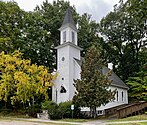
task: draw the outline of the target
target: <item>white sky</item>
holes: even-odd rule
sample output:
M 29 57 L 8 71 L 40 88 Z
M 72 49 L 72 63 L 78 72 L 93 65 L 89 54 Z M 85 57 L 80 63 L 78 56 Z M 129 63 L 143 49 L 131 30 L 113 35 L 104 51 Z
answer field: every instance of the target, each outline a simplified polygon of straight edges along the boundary
M 83 13 L 87 12 L 87 13 L 92 15 L 92 19 L 99 21 L 100 21 L 101 18 L 105 16 L 112 10 L 113 10 L 113 6 L 119 2 L 119 0 L 64 0 L 66 1 L 70 1 L 71 6 L 72 5 L 75 5 L 76 9 L 79 14 L 83 14 Z M 13 1 L 17 2 L 21 9 L 24 9 L 26 11 L 31 11 L 37 6 L 35 5 L 40 5 L 46 0 L 2 0 L 5 1 Z M 54 1 L 52 0 L 47 0 L 52 3 Z

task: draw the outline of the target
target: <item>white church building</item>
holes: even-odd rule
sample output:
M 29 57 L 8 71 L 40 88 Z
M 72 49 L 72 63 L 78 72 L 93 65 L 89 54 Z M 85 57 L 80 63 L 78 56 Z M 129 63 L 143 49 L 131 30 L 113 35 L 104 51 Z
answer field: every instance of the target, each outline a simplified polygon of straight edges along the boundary
M 52 89 L 52 100 L 57 103 L 63 102 L 71 100 L 75 94 L 75 88 L 73 84 L 75 82 L 72 80 L 76 79 L 80 79 L 81 66 L 82 62 L 81 59 L 81 55 L 80 53 L 82 49 L 78 45 L 77 37 L 77 33 L 78 31 L 74 22 L 70 8 L 68 8 L 66 12 L 62 26 L 59 28 L 60 32 L 60 45 L 54 48 L 57 49 L 57 73 L 58 75 L 54 85 Z M 99 107 L 97 110 L 102 110 L 110 108 L 124 104 L 127 104 L 128 102 L 128 88 L 126 84 L 113 72 L 110 78 L 112 81 L 112 83 L 110 87 L 108 87 L 112 90 L 117 90 L 115 97 L 115 100 L 112 102 L 110 102 L 104 106 Z M 105 75 L 110 69 L 104 66 L 102 70 Z M 83 111 L 89 111 L 89 108 L 85 108 L 87 107 L 80 109 Z

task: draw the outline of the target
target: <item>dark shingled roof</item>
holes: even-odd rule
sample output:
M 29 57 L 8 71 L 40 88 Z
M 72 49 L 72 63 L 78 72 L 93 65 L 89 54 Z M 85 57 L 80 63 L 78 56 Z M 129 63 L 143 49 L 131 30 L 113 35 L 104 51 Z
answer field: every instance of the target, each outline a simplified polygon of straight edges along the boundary
M 66 13 L 64 19 L 64 20 L 61 27 L 67 24 L 70 24 L 76 28 L 75 22 L 74 21 L 72 17 L 72 13 L 70 7 L 68 7 L 67 11 L 66 9 Z
M 128 86 L 116 75 L 112 70 L 112 74 L 109 78 L 111 81 L 112 79 L 112 84 L 110 85 L 122 88 L 129 89 Z M 105 66 L 102 68 L 102 73 L 105 74 L 109 72 L 111 70 Z M 79 65 L 81 66 L 83 61 L 84 60 L 79 60 L 75 58 L 74 58 Z
M 112 84 L 110 85 L 115 86 L 123 88 L 129 89 L 128 86 L 116 75 L 112 70 L 112 74 L 109 78 L 111 81 L 112 79 Z M 102 69 L 103 74 L 105 74 L 109 72 L 110 70 L 110 69 L 104 66 Z

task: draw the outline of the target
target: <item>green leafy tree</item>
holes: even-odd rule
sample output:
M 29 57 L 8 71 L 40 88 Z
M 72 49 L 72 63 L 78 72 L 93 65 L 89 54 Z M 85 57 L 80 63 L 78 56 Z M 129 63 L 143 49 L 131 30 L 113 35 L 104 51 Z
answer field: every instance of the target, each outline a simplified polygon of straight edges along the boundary
M 94 41 L 99 41 L 99 42 L 96 43 L 99 44 L 99 47 L 101 43 L 100 40 L 100 39 L 98 35 L 98 24 L 96 23 L 97 22 L 92 20 L 90 15 L 86 13 L 85 13 L 79 17 L 78 22 L 78 31 L 79 29 L 78 36 L 78 43 L 81 48 L 83 48 L 82 55 L 84 57 L 86 52 L 88 49 L 90 47 L 97 42 Z
M 134 77 L 129 77 L 129 80 L 128 78 L 127 83 L 130 89 L 129 90 L 129 97 L 131 101 L 147 101 L 147 62 L 142 68 L 140 72 L 136 73 Z
M 41 95 L 45 98 L 43 99 L 48 99 L 48 88 L 53 85 L 53 80 L 55 79 L 55 75 L 50 74 L 47 69 L 43 66 L 38 66 L 35 64 L 31 64 L 31 61 L 22 59 L 22 55 L 20 52 L 16 51 L 14 53 L 10 54 L 5 54 L 4 52 L 0 53 L 0 69 L 1 73 L 0 78 L 0 100 L 4 100 L 6 102 L 10 102 L 10 100 L 12 104 L 19 102 L 24 104 L 31 103 L 33 104 L 35 100 L 35 98 Z
M 146 11 L 147 1 L 132 0 L 128 0 L 125 4 L 121 0 L 119 5 L 115 6 L 114 12 L 110 12 L 106 17 L 101 20 L 100 25 L 100 30 L 105 39 L 106 43 L 103 43 L 103 47 L 106 51 L 105 55 L 109 61 L 113 62 L 114 66 L 114 70 L 116 71 L 118 75 L 122 77 L 123 80 L 126 80 L 129 76 L 133 76 L 134 72 L 138 71 L 141 66 L 139 60 L 139 51 L 141 50 L 142 46 L 146 44 L 146 20 L 147 16 L 146 15 Z
M 133 100 L 138 101 L 138 100 L 141 101 L 147 101 L 147 91 L 146 93 L 147 87 L 147 62 L 146 64 L 147 60 L 147 48 L 143 48 L 139 53 L 140 58 L 138 59 L 141 60 L 142 64 L 141 63 L 142 67 L 141 66 L 140 71 L 135 73 L 134 76 L 128 78 L 127 83 L 130 89 L 129 90 L 129 100 L 131 101 L 135 101 Z
M 2 1 L 0 1 L 0 51 L 4 51 L 8 53 L 8 52 L 12 52 L 20 47 L 22 43 L 21 42 L 19 39 L 19 38 L 21 35 L 21 34 L 23 27 L 23 22 L 24 14 L 25 12 L 19 8 L 19 7 L 16 2 L 8 2 L 6 3 Z
M 52 72 L 54 68 L 54 65 L 55 59 L 53 55 L 53 50 L 52 46 L 53 42 L 50 39 L 50 33 L 45 29 L 42 27 L 44 26 L 43 19 L 39 13 L 40 12 L 30 12 L 25 15 L 24 22 L 23 33 L 20 38 L 23 44 L 22 45 L 24 46 L 20 46 L 20 51 L 24 53 L 23 57 L 26 59 L 31 59 L 32 64 L 33 63 L 36 63 L 38 65 L 43 65 L 49 67 L 50 67 L 50 72 Z
M 96 107 L 99 107 L 106 104 L 110 101 L 114 99 L 114 96 L 115 92 L 108 89 L 112 81 L 107 78 L 111 75 L 111 72 L 106 73 L 108 74 L 103 74 L 102 71 L 103 64 L 102 63 L 101 53 L 95 47 L 91 47 L 86 54 L 85 59 L 85 60 L 82 65 L 81 70 L 81 79 L 75 80 L 75 87 L 77 92 L 74 98 L 75 103 L 81 102 L 78 104 L 82 107 L 89 107 L 91 112 L 91 117 L 96 117 Z

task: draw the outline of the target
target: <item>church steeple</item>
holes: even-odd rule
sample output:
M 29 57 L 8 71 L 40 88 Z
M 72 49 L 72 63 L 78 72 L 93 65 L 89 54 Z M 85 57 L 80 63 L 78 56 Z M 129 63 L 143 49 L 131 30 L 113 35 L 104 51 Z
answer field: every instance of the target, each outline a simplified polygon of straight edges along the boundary
M 78 30 L 77 30 L 76 26 L 72 17 L 72 12 L 70 8 L 69 7 L 66 11 L 63 22 L 61 28 L 59 28 L 60 32 L 60 45 L 54 48 L 57 49 L 57 68 L 58 76 L 56 80 L 55 79 L 55 84 L 53 87 L 53 97 L 52 97 L 55 102 L 58 103 L 67 101 L 72 100 L 72 99 L 75 94 L 75 88 L 73 84 L 75 82 L 72 80 L 77 79 L 81 78 L 80 77 L 80 67 L 78 63 L 78 62 L 80 59 L 80 51 L 83 49 L 77 46 L 77 34 Z
M 77 44 L 77 34 L 78 30 L 77 29 L 75 23 L 73 19 L 72 14 L 70 7 L 68 7 L 68 9 L 66 11 L 65 15 L 64 20 L 61 27 L 59 28 L 60 32 L 60 44 L 63 44 L 67 42 L 71 42 L 75 44 L 76 46 Z
M 64 19 L 64 20 L 61 27 L 65 26 L 66 25 L 71 25 L 72 26 L 77 30 L 75 23 L 73 19 L 71 10 L 68 6 L 68 10 L 67 8 L 66 13 Z

